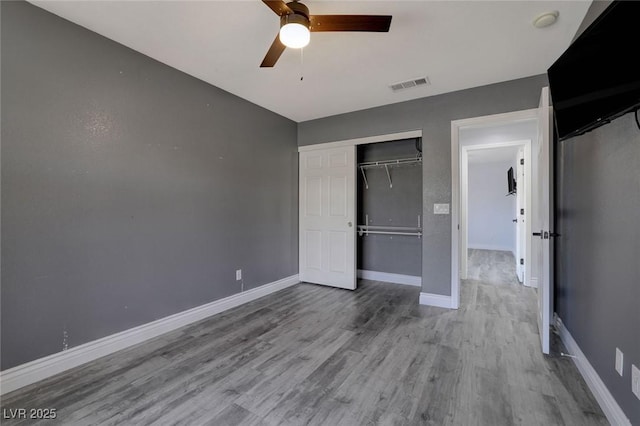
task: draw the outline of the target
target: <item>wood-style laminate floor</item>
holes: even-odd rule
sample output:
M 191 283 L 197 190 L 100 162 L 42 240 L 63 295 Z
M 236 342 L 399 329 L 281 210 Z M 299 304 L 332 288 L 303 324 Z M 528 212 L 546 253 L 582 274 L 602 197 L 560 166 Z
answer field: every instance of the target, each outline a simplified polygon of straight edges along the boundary
M 57 408 L 58 419 L 41 424 L 160 425 L 374 425 L 599 425 L 608 423 L 570 359 L 559 356 L 560 342 L 555 338 L 551 357 L 540 353 L 535 313 L 535 292 L 516 283 L 482 279 L 481 272 L 462 284 L 461 308 L 456 311 L 417 305 L 420 288 L 362 280 L 357 291 L 352 292 L 304 283 L 80 367 L 3 397 L 2 408 Z M 483 260 L 492 259 L 495 268 L 507 268 L 498 262 L 501 253 L 477 253 L 471 264 L 492 276 Z M 4 420 L 3 425 L 34 423 Z
M 483 284 L 494 285 L 520 285 L 516 273 L 516 262 L 513 253 L 506 251 L 487 250 L 477 249 L 469 249 L 468 256 L 467 276 L 469 280 L 479 281 Z

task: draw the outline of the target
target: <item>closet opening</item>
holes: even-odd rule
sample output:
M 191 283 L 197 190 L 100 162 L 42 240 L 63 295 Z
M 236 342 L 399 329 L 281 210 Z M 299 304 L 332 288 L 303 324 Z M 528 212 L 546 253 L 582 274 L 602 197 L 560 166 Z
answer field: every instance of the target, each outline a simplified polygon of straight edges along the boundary
M 422 287 L 422 244 L 423 240 L 422 199 L 422 137 L 383 142 L 371 143 L 357 146 L 357 191 L 357 254 L 356 261 L 358 278 Z

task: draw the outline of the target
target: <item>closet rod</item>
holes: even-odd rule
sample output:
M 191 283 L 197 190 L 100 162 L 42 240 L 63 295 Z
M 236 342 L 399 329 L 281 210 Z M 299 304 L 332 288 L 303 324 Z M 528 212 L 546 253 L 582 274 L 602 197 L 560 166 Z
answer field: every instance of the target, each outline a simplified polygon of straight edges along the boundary
M 416 236 L 420 236 L 423 234 L 420 232 L 405 232 L 385 231 L 373 231 L 365 230 L 360 232 L 366 235 L 371 234 L 376 234 L 395 235 L 399 235 Z
M 389 160 L 385 160 L 369 162 L 364 162 L 357 165 L 362 168 L 393 165 L 418 163 L 422 162 L 422 157 L 411 157 L 413 158 L 408 158 Z
M 422 235 L 422 230 L 420 224 L 420 216 L 418 216 L 418 227 L 385 226 L 380 226 L 358 225 L 358 236 L 373 234 L 398 235 L 402 235 L 417 236 L 420 238 Z M 366 220 L 368 224 L 368 215 L 366 215 Z
M 420 227 L 412 227 L 390 226 L 373 226 L 359 225 L 359 228 L 361 228 L 364 230 L 385 230 L 406 231 L 420 231 Z

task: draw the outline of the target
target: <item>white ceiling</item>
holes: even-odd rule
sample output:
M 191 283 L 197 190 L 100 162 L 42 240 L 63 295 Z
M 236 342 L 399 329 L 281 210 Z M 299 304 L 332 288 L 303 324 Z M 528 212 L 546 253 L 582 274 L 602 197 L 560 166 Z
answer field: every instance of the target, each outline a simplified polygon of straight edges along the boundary
M 259 65 L 279 30 L 279 18 L 259 0 L 231 1 L 105 1 L 101 0 L 67 1 L 44 0 L 32 3 L 169 65 L 298 122 L 543 73 L 568 46 L 592 1 L 306 1 L 312 14 L 393 14 L 390 33 L 314 33 L 309 46 L 304 49 L 304 62 L 301 66 L 300 52 L 288 48 L 273 69 L 260 69 Z M 431 85 L 394 93 L 388 88 L 389 84 L 424 76 L 430 77 Z M 556 25 L 541 29 L 534 28 L 531 21 L 539 14 L 553 10 L 560 11 Z

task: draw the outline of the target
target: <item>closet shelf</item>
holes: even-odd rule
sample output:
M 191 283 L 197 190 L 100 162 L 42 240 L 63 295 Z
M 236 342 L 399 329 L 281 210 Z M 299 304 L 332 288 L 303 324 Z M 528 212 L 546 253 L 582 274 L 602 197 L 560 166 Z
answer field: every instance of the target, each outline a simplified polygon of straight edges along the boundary
M 367 162 L 359 163 L 358 166 L 359 167 L 365 184 L 365 188 L 368 189 L 369 187 L 368 182 L 366 176 L 365 169 L 369 168 L 378 167 L 384 167 L 389 181 L 389 187 L 392 188 L 393 186 L 391 177 L 388 168 L 389 166 L 398 165 L 413 164 L 422 162 L 422 157 L 414 157 L 412 158 L 408 158 Z

